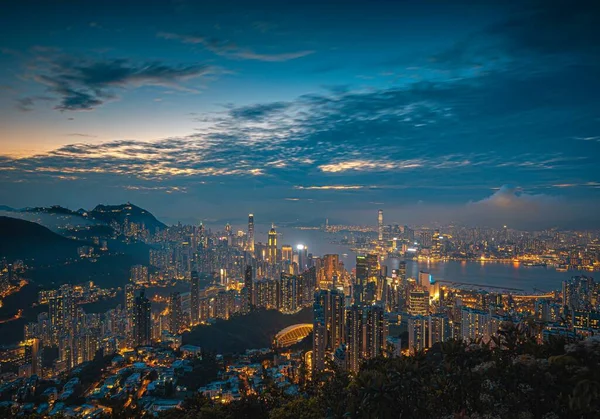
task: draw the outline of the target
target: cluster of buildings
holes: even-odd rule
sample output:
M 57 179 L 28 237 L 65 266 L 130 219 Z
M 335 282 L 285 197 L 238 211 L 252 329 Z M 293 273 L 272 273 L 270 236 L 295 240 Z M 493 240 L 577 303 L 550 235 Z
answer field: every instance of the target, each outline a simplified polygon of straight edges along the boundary
M 25 326 L 23 343 L 2 353 L 2 362 L 18 368 L 0 375 L 3 388 L 14 393 L 37 394 L 36 380 L 63 379 L 101 354 L 114 354 L 114 366 L 84 395 L 87 403 L 78 409 L 107 413 L 103 399 L 139 404 L 147 412 L 154 413 L 179 406 L 178 397 L 188 391 L 178 378 L 181 371 L 194 371 L 189 356 L 197 359 L 199 348 L 182 345 L 182 333 L 196 326 L 261 309 L 273 309 L 289 315 L 312 307 L 313 323 L 296 325 L 275 339 L 275 346 L 292 346 L 312 334 L 312 347 L 271 353 L 269 348 L 257 355 L 273 357 L 273 362 L 259 362 L 252 351 L 223 364 L 219 379 L 201 387 L 198 391 L 225 402 L 263 390 L 266 378 L 293 394 L 304 370 L 314 375 L 335 367 L 357 373 L 362 362 L 376 357 L 415 353 L 451 339 L 490 341 L 506 321 L 527 323 L 529 333 L 542 340 L 554 335 L 574 337 L 600 333 L 600 284 L 585 275 L 566 280 L 561 291 L 525 295 L 505 290 L 486 291 L 437 280 L 422 270 L 414 277 L 407 275 L 405 259 L 425 257 L 436 260 L 455 257 L 511 259 L 527 256 L 531 261 L 548 260 L 550 252 L 570 266 L 596 266 L 598 259 L 597 238 L 569 233 L 546 232 L 536 235 L 508 230 L 449 228 L 443 231 L 384 225 L 383 210 L 378 212 L 376 229 L 354 231 L 374 236 L 363 241 L 353 270 L 347 270 L 338 254 L 312 255 L 306 245 L 281 244 L 274 225 L 268 232 L 266 244 L 255 240 L 254 216 L 249 214 L 247 230 L 234 232 L 229 224 L 219 233 L 203 227 L 178 225 L 152 233 L 132 222 L 119 227 L 128 239 L 142 239 L 152 245 L 148 265 L 132 265 L 121 304 L 103 313 L 86 313 L 79 304 L 115 295 L 113 290 L 102 290 L 89 283 L 77 286 L 67 285 L 39 293 L 39 304 L 49 308 Z M 68 408 L 68 388 L 49 392 L 45 413 Z M 170 292 L 162 296 L 150 291 L 150 287 L 175 285 Z M 15 273 L 14 265 L 0 271 L 0 280 Z M 398 263 L 389 271 L 383 260 L 392 256 Z M 327 223 L 326 231 L 340 231 Z M 29 398 L 15 396 L 18 402 Z
M 344 232 L 346 235 L 342 242 L 352 247 L 356 253 L 367 253 L 372 252 L 410 259 L 433 261 L 444 260 L 468 260 L 491 261 L 523 264 L 527 266 L 548 266 L 560 271 L 576 270 L 585 271 L 600 271 L 600 241 L 595 233 L 588 231 L 561 231 L 554 229 L 538 231 L 521 231 L 504 226 L 500 228 L 468 227 L 451 225 L 440 228 L 420 227 L 415 229 L 396 224 L 384 225 L 383 211 L 379 209 L 376 227 L 331 226 L 327 222 L 323 230 L 335 233 Z

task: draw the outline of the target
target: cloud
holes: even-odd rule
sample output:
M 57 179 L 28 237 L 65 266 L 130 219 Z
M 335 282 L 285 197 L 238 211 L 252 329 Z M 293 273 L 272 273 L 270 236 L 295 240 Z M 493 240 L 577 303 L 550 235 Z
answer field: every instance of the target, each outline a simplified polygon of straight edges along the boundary
M 98 59 L 74 57 L 51 52 L 38 54 L 27 77 L 46 87 L 47 91 L 57 97 L 59 102 L 54 108 L 61 111 L 73 111 L 92 110 L 102 105 L 108 101 L 117 99 L 116 92 L 127 89 L 133 89 L 146 86 L 157 86 L 191 92 L 198 92 L 197 87 L 188 85 L 191 80 L 200 78 L 205 80 L 221 71 L 215 67 L 203 64 L 197 64 L 173 66 L 156 61 L 152 62 L 133 62 L 127 59 Z M 36 98 L 26 98 L 32 105 Z
M 304 57 L 313 54 L 315 50 L 307 50 L 285 53 L 270 54 L 258 53 L 250 49 L 241 47 L 230 41 L 225 41 L 214 38 L 208 38 L 203 36 L 179 34 L 164 32 L 160 32 L 156 35 L 160 38 L 179 41 L 185 44 L 201 45 L 208 50 L 217 55 L 232 59 L 238 59 L 253 60 L 269 62 L 279 62 L 292 60 Z
M 297 186 L 293 187 L 296 189 L 303 190 L 358 190 L 366 188 L 364 187 L 366 186 L 358 185 L 325 185 L 321 186 Z
M 33 98 L 27 97 L 23 98 L 21 98 L 16 100 L 16 108 L 21 111 L 24 112 L 28 112 L 32 110 L 35 102 L 34 102 Z
M 277 114 L 289 108 L 291 105 L 285 102 L 271 102 L 273 103 L 257 104 L 246 106 L 235 107 L 229 112 L 233 119 L 250 120 L 259 121 L 264 119 L 269 116 Z
M 202 196 L 207 205 L 236 207 L 246 199 L 249 212 L 272 209 L 273 201 L 294 206 L 300 213 L 307 200 L 318 198 L 319 212 L 350 212 L 371 209 L 369 202 L 386 202 L 386 210 L 407 206 L 412 210 L 402 215 L 405 219 L 432 218 L 490 223 L 511 223 L 537 217 L 539 222 L 573 224 L 576 215 L 568 214 L 566 201 L 575 207 L 587 199 L 597 204 L 599 188 L 587 184 L 598 180 L 594 156 L 598 153 L 598 141 L 574 141 L 575 137 L 586 138 L 597 131 L 598 103 L 588 93 L 600 88 L 596 73 L 563 69 L 539 75 L 500 72 L 483 75 L 476 78 L 430 83 L 419 82 L 381 89 L 327 89 L 286 101 L 260 102 L 243 106 L 228 105 L 222 110 L 199 117 L 200 127 L 191 135 L 148 142 L 134 140 L 72 144 L 49 152 L 18 159 L 0 159 L 0 185 L 28 184 L 29 196 L 35 196 L 55 178 L 70 177 L 69 192 L 85 177 L 85 184 L 135 186 L 140 189 L 120 189 L 131 194 L 148 196 L 164 187 L 183 187 L 188 193 L 171 194 L 183 205 L 183 197 Z M 522 186 L 524 192 L 504 188 L 501 194 L 480 202 L 493 188 L 508 182 Z M 550 204 L 537 195 L 559 192 L 564 197 Z M 105 91 L 114 94 L 121 88 L 100 79 Z M 301 201 L 285 202 L 287 197 L 298 197 Z M 4 190 L 6 196 L 14 196 L 15 190 Z M 518 212 L 536 217 L 523 218 Z M 85 77 L 86 85 L 95 84 Z M 223 197 L 223 189 L 232 192 Z

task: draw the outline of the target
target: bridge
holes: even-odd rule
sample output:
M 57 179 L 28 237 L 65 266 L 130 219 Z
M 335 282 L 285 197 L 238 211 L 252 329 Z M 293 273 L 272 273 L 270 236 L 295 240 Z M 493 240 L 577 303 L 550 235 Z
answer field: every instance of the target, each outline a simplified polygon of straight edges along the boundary
M 312 332 L 313 328 L 313 323 L 303 323 L 301 324 L 296 324 L 285 328 L 276 334 L 274 341 L 274 345 L 277 347 L 282 348 L 291 346 L 301 341 Z

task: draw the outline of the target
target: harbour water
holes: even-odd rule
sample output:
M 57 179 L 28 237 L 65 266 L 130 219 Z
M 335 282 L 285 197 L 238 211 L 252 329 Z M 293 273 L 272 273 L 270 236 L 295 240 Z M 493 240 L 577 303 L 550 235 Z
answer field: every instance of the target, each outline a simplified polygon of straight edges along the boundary
M 485 287 L 493 287 L 517 289 L 530 293 L 540 291 L 546 292 L 561 289 L 563 281 L 575 275 L 586 275 L 594 277 L 595 273 L 574 271 L 560 272 L 551 267 L 531 266 L 526 266 L 522 264 L 476 261 L 467 261 L 426 262 L 407 260 L 407 276 L 417 278 L 419 270 L 429 272 L 436 280 L 478 285 Z M 320 230 L 302 230 L 294 228 L 277 228 L 279 235 L 279 244 L 289 244 L 293 246 L 301 243 L 309 247 L 309 253 L 320 256 L 330 253 L 339 254 L 347 270 L 352 269 L 355 265 L 356 254 L 346 246 L 338 243 L 345 235 L 340 233 L 334 234 L 326 233 Z M 385 262 L 389 270 L 396 268 L 400 260 L 394 258 Z M 265 239 L 268 229 L 262 226 L 257 231 L 256 241 L 265 241 L 260 232 L 264 232 Z

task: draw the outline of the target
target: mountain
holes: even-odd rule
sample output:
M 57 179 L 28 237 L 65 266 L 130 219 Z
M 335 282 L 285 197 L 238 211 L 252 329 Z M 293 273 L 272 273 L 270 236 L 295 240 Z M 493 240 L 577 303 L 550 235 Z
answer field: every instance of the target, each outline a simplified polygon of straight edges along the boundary
M 53 232 L 47 228 L 32 222 L 15 218 L 0 216 L 0 258 L 5 257 L 9 260 L 19 259 L 23 259 L 31 261 L 35 264 L 45 264 L 52 263 L 58 260 L 70 258 L 77 259 L 77 248 L 88 243 L 80 241 L 66 238 Z
M 157 228 L 162 229 L 166 228 L 166 225 L 159 221 L 148 211 L 129 203 L 125 204 L 117 205 L 99 205 L 87 213 L 87 217 L 109 224 L 111 221 L 115 221 L 121 224 L 127 219 L 131 222 L 142 223 L 151 231 Z
M 80 216 L 80 214 L 69 209 L 58 205 L 56 205 L 49 207 L 40 207 L 26 208 L 22 210 L 23 212 L 38 213 L 55 214 L 59 215 Z

